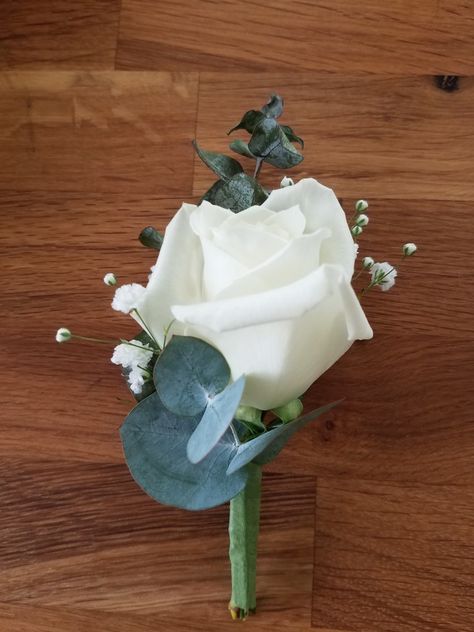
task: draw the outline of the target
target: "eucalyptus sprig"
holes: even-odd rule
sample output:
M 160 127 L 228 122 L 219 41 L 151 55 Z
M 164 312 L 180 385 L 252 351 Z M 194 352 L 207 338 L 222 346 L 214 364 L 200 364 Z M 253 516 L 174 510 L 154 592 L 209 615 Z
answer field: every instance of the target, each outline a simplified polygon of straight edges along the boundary
M 298 143 L 304 148 L 304 142 L 289 126 L 280 124 L 277 120 L 283 113 L 284 102 L 281 96 L 273 95 L 260 110 L 250 110 L 245 113 L 238 124 L 228 131 L 228 135 L 237 130 L 243 129 L 251 135 L 248 143 L 242 140 L 232 141 L 229 146 L 231 150 L 240 155 L 255 160 L 253 175 L 248 175 L 238 160 L 227 155 L 202 149 L 194 139 L 193 145 L 199 157 L 219 178 L 204 195 L 201 199 L 231 210 L 237 213 L 251 206 L 263 204 L 269 193 L 259 184 L 258 178 L 264 162 L 283 169 L 288 169 L 297 165 L 303 160 L 303 156 L 292 143 Z

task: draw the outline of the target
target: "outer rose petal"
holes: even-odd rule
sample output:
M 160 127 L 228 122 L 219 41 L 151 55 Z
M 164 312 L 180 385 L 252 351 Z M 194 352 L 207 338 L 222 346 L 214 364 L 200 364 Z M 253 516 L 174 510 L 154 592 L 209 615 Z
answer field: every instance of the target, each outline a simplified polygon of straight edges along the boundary
M 220 349 L 229 363 L 234 379 L 244 373 L 247 379 L 242 403 L 266 410 L 283 404 L 300 395 L 349 348 L 354 340 L 372 338 L 372 331 L 354 292 L 340 266 L 324 265 L 302 279 L 284 287 L 257 294 L 193 305 L 174 305 L 171 310 L 176 318 L 187 325 L 185 333 L 201 337 Z
M 163 342 L 164 330 L 174 318 L 171 311 L 171 305 L 175 303 L 195 303 L 202 300 L 201 288 L 202 282 L 202 258 L 200 241 L 191 228 L 190 217 L 196 206 L 184 203 L 180 209 L 168 225 L 165 232 L 165 238 L 156 264 L 144 293 L 137 305 L 140 315 L 159 343 Z M 173 327 L 173 332 L 178 333 L 179 327 Z M 135 319 L 142 326 L 141 321 L 132 313 Z
M 307 178 L 299 181 L 296 185 L 273 190 L 263 206 L 274 211 L 280 211 L 298 204 L 306 219 L 306 232 L 311 232 L 319 228 L 329 228 L 332 233 L 331 238 L 327 239 L 322 246 L 320 256 L 321 263 L 332 263 L 342 265 L 347 279 L 351 280 L 354 270 L 354 250 L 353 239 L 344 212 L 332 190 L 312 178 Z

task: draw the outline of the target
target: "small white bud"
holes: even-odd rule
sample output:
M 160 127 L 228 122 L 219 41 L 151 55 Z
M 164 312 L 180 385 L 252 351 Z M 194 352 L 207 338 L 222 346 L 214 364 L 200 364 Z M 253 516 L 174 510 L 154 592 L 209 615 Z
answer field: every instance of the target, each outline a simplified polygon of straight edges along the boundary
M 105 275 L 103 278 L 104 283 L 109 286 L 114 286 L 117 284 L 117 280 L 114 274 L 110 272 L 106 274 Z
M 283 188 L 294 185 L 294 180 L 286 176 L 284 177 L 283 177 L 280 183 L 280 186 Z
M 375 263 L 373 258 L 368 256 L 363 258 L 362 263 L 363 268 L 368 270 L 372 268 L 374 264 Z
M 71 331 L 69 329 L 65 328 L 59 328 L 57 331 L 55 338 L 58 343 L 69 341 L 72 337 Z
M 368 216 L 364 214 L 360 214 L 357 218 L 356 221 L 356 225 L 362 227 L 363 227 L 367 226 L 369 222 L 369 218 Z
M 357 213 L 361 213 L 365 211 L 368 207 L 369 205 L 367 201 L 363 199 L 359 199 L 355 204 L 355 209 Z
M 404 244 L 402 248 L 403 254 L 406 256 L 410 256 L 414 254 L 417 250 L 417 247 L 415 243 L 413 243 L 409 242 L 409 243 Z
M 356 237 L 360 235 L 363 231 L 362 227 L 356 225 L 351 228 L 352 235 Z

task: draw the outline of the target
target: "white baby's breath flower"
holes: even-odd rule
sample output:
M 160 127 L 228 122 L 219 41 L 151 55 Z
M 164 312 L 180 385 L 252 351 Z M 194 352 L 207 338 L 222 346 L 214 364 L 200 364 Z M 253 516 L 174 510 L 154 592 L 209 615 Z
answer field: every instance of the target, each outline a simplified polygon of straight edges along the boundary
M 280 185 L 282 188 L 295 185 L 294 184 L 294 180 L 286 176 L 284 176 L 281 181 L 280 184 Z
M 112 355 L 111 362 L 117 365 L 120 365 L 125 368 L 133 368 L 139 365 L 146 366 L 151 359 L 153 354 L 153 351 L 150 346 L 144 344 L 138 340 L 130 340 L 130 344 L 122 343 L 116 346 Z
M 71 339 L 72 335 L 70 330 L 66 328 L 59 328 L 56 333 L 55 340 L 60 343 L 67 341 Z
M 117 280 L 114 274 L 110 272 L 108 274 L 107 272 L 103 278 L 104 283 L 109 286 L 114 286 L 117 284 Z
M 128 381 L 130 388 L 134 394 L 140 394 L 143 386 L 145 382 L 145 377 L 147 376 L 146 372 L 142 369 L 139 366 L 133 367 L 128 376 Z
M 367 201 L 363 199 L 359 199 L 355 204 L 355 209 L 357 213 L 361 213 L 365 211 L 368 207 L 369 205 Z
M 356 242 L 354 242 L 354 258 L 357 258 L 359 250 L 359 244 Z
M 362 227 L 356 225 L 352 227 L 351 231 L 353 236 L 357 237 L 357 236 L 361 235 L 363 231 Z
M 145 287 L 136 283 L 131 283 L 133 284 L 123 285 L 116 290 L 112 304 L 113 309 L 127 314 L 136 307 L 138 301 L 143 295 L 145 291 Z
M 375 263 L 373 258 L 369 256 L 367 256 L 363 258 L 362 263 L 363 268 L 368 270 L 372 268 L 374 264 Z
M 410 256 L 414 254 L 417 250 L 417 247 L 415 243 L 409 242 L 410 243 L 405 243 L 402 248 L 403 254 L 406 256 Z
M 390 263 L 386 262 L 376 262 L 370 270 L 372 279 L 372 283 L 375 285 L 379 285 L 383 291 L 388 291 L 395 283 L 395 279 L 397 275 L 397 270 Z
M 356 225 L 360 227 L 365 227 L 369 222 L 369 217 L 365 214 L 361 214 L 357 217 L 356 221 Z

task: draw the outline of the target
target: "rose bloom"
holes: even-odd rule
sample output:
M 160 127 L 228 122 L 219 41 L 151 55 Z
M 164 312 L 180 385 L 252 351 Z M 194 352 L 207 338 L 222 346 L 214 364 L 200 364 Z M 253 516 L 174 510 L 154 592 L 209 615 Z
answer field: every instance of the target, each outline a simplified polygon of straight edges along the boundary
M 251 207 L 239 213 L 205 202 L 198 206 L 184 203 L 168 226 L 159 257 L 146 289 L 136 305 L 141 316 L 157 340 L 163 341 L 164 330 L 174 318 L 172 333 L 198 337 L 218 348 L 228 361 L 234 379 L 245 373 L 246 385 L 241 403 L 264 410 L 283 405 L 299 396 L 351 346 L 354 340 L 371 338 L 373 333 L 351 285 L 355 259 L 355 247 L 344 213 L 333 191 L 312 179 L 304 179 L 295 185 L 273 191 L 263 205 Z

